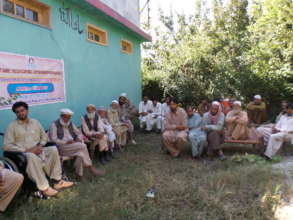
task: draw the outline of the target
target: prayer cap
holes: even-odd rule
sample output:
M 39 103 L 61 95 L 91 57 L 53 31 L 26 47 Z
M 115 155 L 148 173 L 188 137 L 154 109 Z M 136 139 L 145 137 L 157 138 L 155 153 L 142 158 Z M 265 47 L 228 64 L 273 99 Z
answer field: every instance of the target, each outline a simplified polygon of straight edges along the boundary
M 240 101 L 235 101 L 234 100 L 233 105 L 239 105 L 241 108 L 242 104 Z
M 112 103 L 113 105 L 113 103 L 118 104 L 120 103 L 116 100 L 113 100 Z
M 255 95 L 254 98 L 255 99 L 261 99 L 263 98 L 259 95 Z
M 65 108 L 60 110 L 61 115 L 69 115 L 71 116 L 75 113 L 69 109 Z
M 120 97 L 124 97 L 127 98 L 127 93 L 121 93 Z
M 88 106 L 87 104 L 87 108 L 91 107 L 95 108 L 97 107 L 93 104 L 89 104 Z
M 106 111 L 106 108 L 103 106 L 99 106 L 98 109 L 98 111 Z
M 212 105 L 215 105 L 220 106 L 220 103 L 218 101 L 214 101 L 213 100 Z

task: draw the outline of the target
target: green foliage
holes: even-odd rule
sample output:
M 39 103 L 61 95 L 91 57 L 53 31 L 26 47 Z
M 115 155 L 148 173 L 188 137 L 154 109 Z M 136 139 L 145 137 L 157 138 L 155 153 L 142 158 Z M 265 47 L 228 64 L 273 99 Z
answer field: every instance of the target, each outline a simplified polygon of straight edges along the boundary
M 219 0 L 214 0 L 211 12 L 206 8 L 203 1 L 198 0 L 196 6 L 196 13 L 188 19 L 185 15 L 169 16 L 161 15 L 161 21 L 164 27 L 156 28 L 156 42 L 144 44 L 144 51 L 147 55 L 143 62 L 143 83 L 144 91 L 161 91 L 160 96 L 170 94 L 178 97 L 180 101 L 186 104 L 198 104 L 201 99 L 206 98 L 213 99 L 227 97 L 233 97 L 247 102 L 256 93 L 262 94 L 270 104 L 274 105 L 279 103 L 282 99 L 293 99 L 293 75 L 292 71 L 293 61 L 293 40 L 292 36 L 293 4 L 291 0 L 266 0 L 253 2 L 253 10 L 248 13 L 248 0 L 231 0 L 226 6 Z M 174 27 L 174 19 L 178 19 L 178 27 Z

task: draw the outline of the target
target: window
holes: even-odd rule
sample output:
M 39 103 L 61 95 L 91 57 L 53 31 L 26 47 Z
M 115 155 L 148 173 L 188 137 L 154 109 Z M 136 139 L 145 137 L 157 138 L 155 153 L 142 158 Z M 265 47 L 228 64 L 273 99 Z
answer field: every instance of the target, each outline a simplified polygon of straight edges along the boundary
M 89 24 L 87 26 L 88 36 L 88 40 L 92 42 L 106 46 L 108 44 L 108 40 L 107 33 L 106 31 L 99 28 L 93 25 Z
M 50 7 L 42 3 L 35 0 L 28 0 L 24 1 L 20 0 L 0 0 L 0 7 L 2 3 L 2 8 L 0 8 L 0 12 L 7 15 L 24 20 L 44 26 L 50 27 Z
M 129 54 L 131 54 L 133 51 L 133 46 L 131 42 L 125 40 L 121 40 L 121 48 L 122 52 Z

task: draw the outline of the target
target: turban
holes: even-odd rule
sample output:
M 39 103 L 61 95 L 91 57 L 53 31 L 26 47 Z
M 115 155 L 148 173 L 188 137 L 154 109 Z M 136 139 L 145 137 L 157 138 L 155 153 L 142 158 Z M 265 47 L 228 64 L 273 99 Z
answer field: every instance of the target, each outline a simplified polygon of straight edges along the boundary
M 116 100 L 113 100 L 112 103 L 113 105 L 113 103 L 118 104 L 120 103 Z
M 242 104 L 240 101 L 235 101 L 234 100 L 233 105 L 239 105 L 241 108 Z
M 213 100 L 212 105 L 220 106 L 220 103 L 218 101 L 214 101 Z
M 63 108 L 65 109 L 61 109 L 60 111 L 61 115 L 69 115 L 71 116 L 75 113 L 69 109 Z
M 255 99 L 261 99 L 263 98 L 259 95 L 255 95 L 254 98 Z
M 88 106 L 87 104 L 87 108 L 91 107 L 95 108 L 97 107 L 93 104 L 89 104 Z
M 122 97 L 127 98 L 127 94 L 125 93 L 121 93 L 120 97 Z

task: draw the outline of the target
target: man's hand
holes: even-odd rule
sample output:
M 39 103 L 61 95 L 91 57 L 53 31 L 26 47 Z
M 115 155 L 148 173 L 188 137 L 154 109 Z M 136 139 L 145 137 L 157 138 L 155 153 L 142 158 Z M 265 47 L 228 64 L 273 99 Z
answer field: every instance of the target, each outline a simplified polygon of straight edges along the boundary
M 75 143 L 82 143 L 82 140 L 78 138 L 75 140 Z
M 143 112 L 142 115 L 143 116 L 145 116 L 149 114 L 147 112 Z
M 272 129 L 272 134 L 278 133 L 280 131 L 274 127 Z
M 37 155 L 41 154 L 43 151 L 43 146 L 41 145 L 37 145 L 37 146 L 27 149 L 25 152 L 33 153 Z
M 93 136 L 99 139 L 103 138 L 104 134 L 100 133 L 96 134 Z
M 181 130 L 186 130 L 187 128 L 187 127 L 180 125 L 176 127 L 176 130 L 183 131 Z
M 69 141 L 67 141 L 66 144 L 69 145 L 75 143 L 75 141 L 71 140 Z

